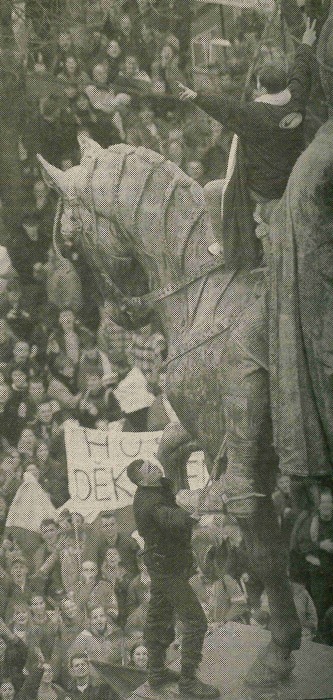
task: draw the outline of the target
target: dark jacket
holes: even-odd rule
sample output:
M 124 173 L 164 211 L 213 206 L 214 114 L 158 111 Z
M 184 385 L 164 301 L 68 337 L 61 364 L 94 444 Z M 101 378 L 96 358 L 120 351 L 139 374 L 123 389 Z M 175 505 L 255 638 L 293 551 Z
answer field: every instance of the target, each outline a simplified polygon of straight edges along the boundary
M 161 479 L 161 487 L 149 487 L 139 486 L 135 494 L 133 504 L 134 515 L 138 531 L 145 542 L 145 559 L 150 575 L 179 573 L 190 570 L 193 564 L 193 558 L 191 546 L 191 537 L 194 521 L 189 514 L 177 505 L 168 479 Z
M 235 131 L 240 138 L 245 157 L 248 185 L 251 190 L 268 199 L 279 199 L 284 191 L 293 166 L 305 147 L 304 138 L 304 122 L 305 110 L 311 86 L 311 74 L 312 52 L 309 46 L 301 44 L 298 48 L 288 84 L 291 95 L 290 101 L 285 105 L 274 105 L 263 102 L 244 102 L 222 95 L 208 95 L 200 92 L 194 103 L 226 127 Z M 300 124 L 294 128 L 288 128 L 288 116 L 295 112 L 301 114 L 303 118 Z
M 105 684 L 96 686 L 89 684 L 86 690 L 81 692 L 75 688 L 70 690 L 70 696 L 71 700 L 116 700 L 118 697 L 117 693 L 109 686 Z

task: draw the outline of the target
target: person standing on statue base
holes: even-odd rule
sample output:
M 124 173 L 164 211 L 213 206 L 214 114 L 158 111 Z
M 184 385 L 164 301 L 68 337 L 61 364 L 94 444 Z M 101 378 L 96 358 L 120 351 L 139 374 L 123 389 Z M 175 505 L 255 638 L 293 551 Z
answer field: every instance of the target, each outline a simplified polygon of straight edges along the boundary
M 127 476 L 137 487 L 133 503 L 134 515 L 138 531 L 145 542 L 144 558 L 151 580 L 151 594 L 144 633 L 145 642 L 148 650 L 148 680 L 152 689 L 159 689 L 165 684 L 178 681 L 180 694 L 194 698 L 219 698 L 219 690 L 200 681 L 196 676 L 196 670 L 202 658 L 202 649 L 207 626 L 206 617 L 198 600 L 189 583 L 189 578 L 193 573 L 193 558 L 191 546 L 191 537 L 195 519 L 177 505 L 169 481 L 163 477 L 162 471 L 157 464 L 139 459 L 133 461 L 127 468 Z M 180 677 L 165 667 L 166 650 L 175 638 L 174 617 L 182 623 L 183 631 Z

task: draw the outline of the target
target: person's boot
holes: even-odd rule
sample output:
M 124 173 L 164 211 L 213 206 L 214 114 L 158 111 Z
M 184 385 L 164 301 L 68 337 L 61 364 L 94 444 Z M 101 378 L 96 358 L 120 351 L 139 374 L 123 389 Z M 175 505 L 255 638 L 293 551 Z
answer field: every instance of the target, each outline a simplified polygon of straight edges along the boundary
M 178 682 L 179 678 L 179 674 L 169 668 L 165 668 L 166 650 L 162 648 L 156 647 L 157 648 L 147 650 L 149 659 L 148 666 L 148 682 L 150 687 L 155 690 L 161 687 L 161 686 Z
M 182 697 L 207 699 L 212 698 L 220 698 L 220 691 L 215 687 L 204 682 L 197 678 L 194 667 L 182 667 L 180 678 L 178 684 L 180 694 Z
M 264 649 L 260 651 L 246 677 L 246 681 L 247 685 L 255 687 L 270 687 L 275 686 L 281 681 L 286 679 L 290 675 L 294 668 L 296 663 L 294 655 L 286 648 L 280 647 L 272 640 Z

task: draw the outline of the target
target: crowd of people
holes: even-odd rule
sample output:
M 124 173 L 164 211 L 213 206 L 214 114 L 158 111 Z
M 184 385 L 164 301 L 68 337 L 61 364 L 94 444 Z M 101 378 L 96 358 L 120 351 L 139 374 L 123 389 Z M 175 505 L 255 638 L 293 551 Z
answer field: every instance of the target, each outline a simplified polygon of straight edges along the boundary
M 87 266 L 69 237 L 60 256 L 52 244 L 56 199 L 40 176 L 35 154 L 40 153 L 51 163 L 65 171 L 79 161 L 77 133 L 86 133 L 104 147 L 120 142 L 152 148 L 176 163 L 202 185 L 225 175 L 231 133 L 203 112 L 191 110 L 178 99 L 179 85 L 191 84 L 188 57 L 178 37 L 143 19 L 138 8 L 136 15 L 123 10 L 90 26 L 84 36 L 62 27 L 55 46 L 39 51 L 30 50 L 28 74 L 50 76 L 53 87 L 46 96 L 29 103 L 30 113 L 21 134 L 19 150 L 27 207 L 15 237 L 9 239 L 1 228 L 2 257 L 0 273 L 0 553 L 0 695 L 3 700 L 53 700 L 57 698 L 108 700 L 116 697 L 115 689 L 106 685 L 94 662 L 147 669 L 148 657 L 143 634 L 150 595 L 150 577 L 145 566 L 140 538 L 133 537 L 130 529 L 117 522 L 117 512 L 102 511 L 91 525 L 78 513 L 70 513 L 64 505 L 69 500 L 64 425 L 69 418 L 85 427 L 105 430 L 116 421 L 124 431 L 162 430 L 174 417 L 164 396 L 163 364 L 168 347 L 156 319 L 134 332 L 116 326 L 107 304 L 103 306 Z M 333 497 L 330 483 L 320 490 L 316 483 L 294 492 L 288 478 L 281 476 L 273 498 L 290 557 L 290 574 L 304 638 L 333 645 Z M 270 628 L 269 604 L 248 559 L 238 524 L 230 515 L 203 516 L 192 535 L 195 564 L 190 582 L 207 617 L 209 635 L 215 627 L 233 621 Z M 38 533 L 6 527 L 7 515 L 21 485 L 35 479 L 58 511 L 57 518 L 43 518 Z M 255 39 L 255 33 L 234 42 L 229 68 L 224 75 L 224 89 L 236 95 Z M 136 367 L 144 377 L 145 386 L 124 412 L 115 394 L 116 387 Z M 174 658 L 182 644 L 182 623 L 178 623 L 169 658 Z M 262 58 L 280 56 L 280 48 L 265 46 Z

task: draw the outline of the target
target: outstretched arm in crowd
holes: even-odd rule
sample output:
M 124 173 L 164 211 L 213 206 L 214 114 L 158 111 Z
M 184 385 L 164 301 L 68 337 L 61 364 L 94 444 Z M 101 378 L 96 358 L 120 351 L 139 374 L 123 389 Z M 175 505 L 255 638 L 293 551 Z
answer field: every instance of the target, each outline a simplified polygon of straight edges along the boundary
M 202 109 L 214 119 L 232 129 L 240 135 L 247 130 L 247 126 L 249 118 L 254 119 L 253 109 L 249 117 L 249 107 L 248 103 L 223 95 L 214 95 L 201 92 L 197 92 L 179 82 L 179 100 L 187 102 L 191 102 Z M 297 99 L 299 103 L 299 109 L 305 109 L 311 86 L 311 75 L 312 53 L 308 47 L 312 47 L 316 39 L 315 25 L 316 21 L 311 24 L 308 18 L 306 29 L 304 33 L 301 46 L 297 50 L 294 64 L 288 85 L 292 97 Z
M 297 100 L 300 110 L 304 112 L 310 95 L 312 72 L 311 68 L 312 62 L 312 53 L 311 49 L 316 40 L 316 33 L 315 29 L 316 23 L 315 19 L 311 25 L 309 17 L 307 21 L 306 29 L 303 35 L 302 43 L 297 49 L 293 66 L 289 77 L 288 86 L 293 99 Z

